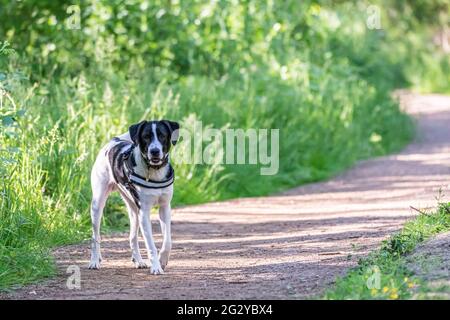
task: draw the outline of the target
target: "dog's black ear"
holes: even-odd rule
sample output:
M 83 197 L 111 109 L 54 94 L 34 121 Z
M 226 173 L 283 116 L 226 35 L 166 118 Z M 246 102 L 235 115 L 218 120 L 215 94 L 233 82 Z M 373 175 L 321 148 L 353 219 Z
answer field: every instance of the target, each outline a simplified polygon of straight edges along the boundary
M 162 123 L 167 126 L 167 127 L 169 130 L 171 138 L 171 143 L 175 146 L 177 142 L 179 137 L 179 127 L 180 129 L 179 123 L 173 121 L 165 120 L 161 120 L 161 124 Z
M 141 131 L 147 122 L 148 121 L 144 120 L 136 124 L 134 124 L 129 127 L 129 131 L 130 137 L 134 144 L 137 145 L 138 145 L 138 138 Z

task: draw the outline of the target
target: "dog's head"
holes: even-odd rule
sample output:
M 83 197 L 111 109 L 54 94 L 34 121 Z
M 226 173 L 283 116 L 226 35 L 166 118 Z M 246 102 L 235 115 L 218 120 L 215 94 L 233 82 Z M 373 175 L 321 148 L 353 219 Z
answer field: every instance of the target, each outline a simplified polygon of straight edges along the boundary
M 170 151 L 171 145 L 176 145 L 178 138 L 179 123 L 167 120 L 155 121 L 145 121 L 145 120 L 129 127 L 129 131 L 130 137 L 136 146 L 138 146 L 143 156 L 146 157 L 150 164 L 156 166 L 161 164 Z

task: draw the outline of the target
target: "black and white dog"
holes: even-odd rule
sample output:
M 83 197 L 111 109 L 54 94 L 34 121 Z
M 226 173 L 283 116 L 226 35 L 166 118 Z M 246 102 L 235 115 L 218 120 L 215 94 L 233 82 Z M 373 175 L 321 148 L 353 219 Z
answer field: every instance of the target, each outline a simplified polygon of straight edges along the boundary
M 173 192 L 174 171 L 169 162 L 169 153 L 171 146 L 177 144 L 179 124 L 168 120 L 160 121 L 143 121 L 130 127 L 128 132 L 111 140 L 108 144 L 103 147 L 98 155 L 92 170 L 91 177 L 93 196 L 91 207 L 91 213 L 93 233 L 91 257 L 89 269 L 99 269 L 101 260 L 100 245 L 100 223 L 106 201 L 111 192 L 117 190 L 125 202 L 130 220 L 130 234 L 129 239 L 132 252 L 132 260 L 137 268 L 146 268 L 147 266 L 140 253 L 138 241 L 139 227 L 143 235 L 150 263 L 150 274 L 162 274 L 168 262 L 171 245 L 171 209 L 170 204 Z M 151 208 L 159 204 L 159 216 L 161 228 L 163 235 L 163 242 L 159 257 L 153 238 L 150 217 Z

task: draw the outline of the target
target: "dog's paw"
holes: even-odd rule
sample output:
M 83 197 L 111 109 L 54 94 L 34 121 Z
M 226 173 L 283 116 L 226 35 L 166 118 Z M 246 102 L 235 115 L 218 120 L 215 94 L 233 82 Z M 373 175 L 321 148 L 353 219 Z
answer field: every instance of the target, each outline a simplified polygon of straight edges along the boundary
M 91 260 L 89 264 L 88 268 L 92 270 L 96 270 L 100 269 L 100 259 L 95 259 L 97 260 Z
M 153 275 L 159 275 L 164 274 L 164 272 L 160 264 L 158 263 L 156 264 L 152 264 L 152 265 L 150 269 L 150 273 Z
M 142 258 L 138 259 L 134 258 L 132 258 L 132 262 L 134 263 L 135 268 L 140 269 L 148 268 L 148 266 L 144 261 Z
M 159 261 L 162 269 L 165 270 L 166 267 L 168 263 L 169 259 L 169 252 L 165 252 L 161 251 L 159 255 Z

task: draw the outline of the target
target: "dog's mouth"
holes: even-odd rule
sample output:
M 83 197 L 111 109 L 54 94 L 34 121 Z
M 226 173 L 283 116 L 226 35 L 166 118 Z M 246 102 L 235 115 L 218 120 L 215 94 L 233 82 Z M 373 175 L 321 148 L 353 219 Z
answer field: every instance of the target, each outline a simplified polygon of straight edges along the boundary
M 157 165 L 161 163 L 163 161 L 158 157 L 151 157 L 150 159 L 150 163 L 154 165 Z

